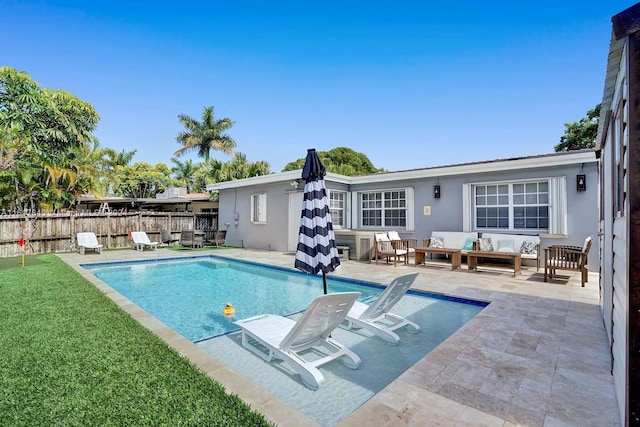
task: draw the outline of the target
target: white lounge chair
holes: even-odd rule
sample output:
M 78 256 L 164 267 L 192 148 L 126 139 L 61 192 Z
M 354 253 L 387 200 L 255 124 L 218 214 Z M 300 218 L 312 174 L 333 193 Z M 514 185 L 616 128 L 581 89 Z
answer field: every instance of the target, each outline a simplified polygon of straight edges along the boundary
M 103 245 L 98 243 L 97 237 L 96 237 L 95 233 L 91 232 L 81 232 L 77 234 L 77 239 L 78 251 L 81 255 L 85 255 L 85 249 L 94 249 L 97 253 L 101 254 L 101 252 Z
M 286 317 L 270 314 L 257 316 L 233 322 L 242 329 L 242 345 L 268 362 L 275 358 L 283 360 L 299 374 L 305 386 L 316 391 L 325 379 L 318 367 L 337 359 L 350 368 L 355 369 L 360 365 L 361 359 L 353 352 L 330 337 L 330 333 L 340 324 L 360 294 L 358 291 L 323 295 L 314 299 L 301 317 L 296 321 Z M 325 357 L 308 360 L 304 357 L 308 349 L 313 349 L 313 355 L 321 354 Z
M 133 248 L 139 251 L 143 251 L 145 247 L 149 247 L 155 250 L 159 243 L 160 242 L 151 241 L 145 231 L 139 231 L 135 232 L 131 232 L 131 236 L 133 241 Z
M 410 326 L 410 332 L 416 333 L 421 329 L 417 324 L 398 315 L 389 313 L 390 309 L 403 297 L 414 281 L 418 273 L 412 273 L 395 278 L 387 287 L 376 299 L 371 305 L 356 301 L 348 313 L 343 324 L 347 329 L 360 328 L 364 329 L 378 336 L 384 340 L 394 345 L 398 343 L 400 338 L 394 331 L 405 326 Z

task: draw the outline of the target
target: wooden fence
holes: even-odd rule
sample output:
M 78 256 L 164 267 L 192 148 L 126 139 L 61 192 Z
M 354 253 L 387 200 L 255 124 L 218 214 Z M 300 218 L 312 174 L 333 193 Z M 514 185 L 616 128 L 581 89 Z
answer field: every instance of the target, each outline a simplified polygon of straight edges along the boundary
M 130 247 L 129 231 L 146 231 L 152 241 L 160 241 L 160 231 L 164 229 L 171 231 L 173 239 L 179 239 L 181 230 L 201 230 L 205 232 L 206 237 L 210 237 L 217 227 L 217 213 L 161 212 L 141 211 L 139 212 L 109 213 L 90 213 L 70 212 L 50 214 L 16 215 L 0 215 L 0 258 L 19 256 L 22 252 L 18 243 L 22 237 L 25 243 L 25 254 L 36 254 L 73 251 L 76 247 L 76 232 L 94 232 L 105 249 Z

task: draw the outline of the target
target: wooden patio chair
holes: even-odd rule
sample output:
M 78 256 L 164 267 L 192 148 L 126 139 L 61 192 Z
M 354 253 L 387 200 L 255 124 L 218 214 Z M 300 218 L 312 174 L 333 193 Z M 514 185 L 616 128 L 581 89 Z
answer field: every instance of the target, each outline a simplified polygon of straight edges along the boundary
M 563 245 L 555 245 L 544 249 L 545 253 L 545 258 L 544 263 L 545 267 L 544 276 L 544 282 L 553 277 L 557 270 L 579 271 L 581 274 L 581 284 L 583 288 L 588 280 L 588 255 L 592 244 L 593 238 L 589 235 L 585 240 L 584 247 Z
M 415 249 L 418 245 L 417 244 L 417 239 L 402 239 L 397 231 L 389 231 L 387 234 L 393 245 L 397 248 L 406 250 L 408 252 L 407 255 L 408 257 L 415 256 Z
M 393 256 L 394 266 L 397 266 L 398 258 L 404 258 L 404 263 L 408 264 L 408 251 L 401 245 L 394 245 L 393 243 L 385 233 L 375 233 L 374 237 L 375 241 L 375 259 L 377 265 L 379 257 L 385 258 L 388 263 Z

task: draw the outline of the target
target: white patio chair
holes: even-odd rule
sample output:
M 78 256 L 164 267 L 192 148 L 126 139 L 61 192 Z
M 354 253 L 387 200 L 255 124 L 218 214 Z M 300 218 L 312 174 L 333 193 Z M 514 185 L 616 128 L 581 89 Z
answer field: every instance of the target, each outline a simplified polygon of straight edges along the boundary
M 242 345 L 268 362 L 275 358 L 284 361 L 299 374 L 305 386 L 313 390 L 318 389 L 324 378 L 318 367 L 337 359 L 350 368 L 357 369 L 361 362 L 357 355 L 330 337 L 331 332 L 338 327 L 360 294 L 358 291 L 323 295 L 314 299 L 299 320 L 295 321 L 286 317 L 270 314 L 262 315 L 233 322 L 242 329 Z M 316 356 L 320 353 L 325 357 L 310 359 L 304 357 L 308 349 L 312 349 Z
M 395 345 L 400 341 L 400 338 L 394 331 L 405 326 L 410 326 L 409 332 L 417 333 L 421 328 L 415 323 L 398 315 L 389 312 L 406 293 L 411 286 L 418 274 L 419 273 L 412 273 L 395 278 L 370 306 L 357 300 L 349 311 L 343 323 L 347 329 L 362 328 L 378 336 L 388 342 Z

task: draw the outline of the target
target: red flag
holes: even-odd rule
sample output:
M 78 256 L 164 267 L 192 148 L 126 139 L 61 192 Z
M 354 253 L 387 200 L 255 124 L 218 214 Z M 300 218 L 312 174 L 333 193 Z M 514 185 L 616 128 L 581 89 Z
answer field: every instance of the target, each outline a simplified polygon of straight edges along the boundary
M 128 237 L 131 238 L 132 234 L 132 233 L 130 230 L 128 233 Z
M 24 238 L 22 236 L 17 243 L 20 247 L 24 246 L 25 242 Z

